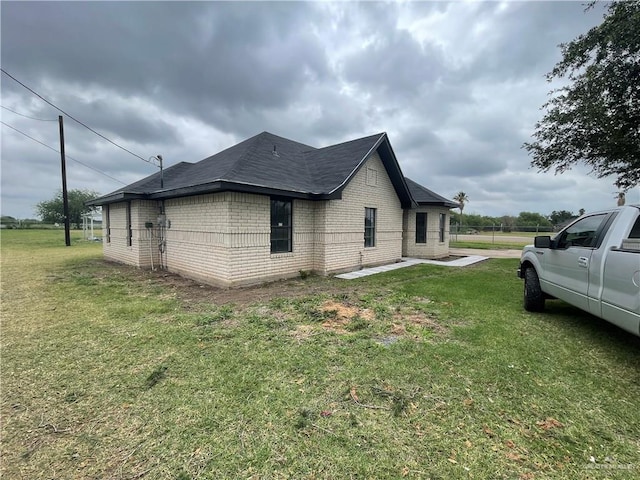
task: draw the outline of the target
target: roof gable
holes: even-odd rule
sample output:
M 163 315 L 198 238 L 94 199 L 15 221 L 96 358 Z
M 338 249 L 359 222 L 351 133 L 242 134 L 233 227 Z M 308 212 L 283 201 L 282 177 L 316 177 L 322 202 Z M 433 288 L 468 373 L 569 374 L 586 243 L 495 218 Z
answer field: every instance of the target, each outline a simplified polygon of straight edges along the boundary
M 344 187 L 362 164 L 369 156 L 383 134 L 378 134 L 306 152 L 304 156 L 310 174 L 313 178 L 315 188 L 317 192 L 332 193 Z

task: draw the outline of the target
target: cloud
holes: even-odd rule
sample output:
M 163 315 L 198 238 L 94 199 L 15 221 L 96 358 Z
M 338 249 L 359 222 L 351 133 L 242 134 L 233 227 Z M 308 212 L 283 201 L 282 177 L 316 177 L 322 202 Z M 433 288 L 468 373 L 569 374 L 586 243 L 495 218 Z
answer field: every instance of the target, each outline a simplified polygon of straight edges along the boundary
M 141 157 L 162 154 L 167 166 L 182 161 L 195 162 L 264 130 L 319 147 L 386 130 L 405 175 L 448 197 L 463 189 L 471 199 L 468 208 L 487 215 L 536 211 L 592 209 L 613 205 L 612 182 L 587 176 L 588 170 L 579 167 L 561 176 L 535 172 L 521 144 L 529 138 L 551 86 L 543 78 L 561 56 L 557 44 L 570 40 L 602 20 L 602 5 L 587 13 L 578 2 L 146 2 L 1 2 L 1 51 L 3 68 L 83 122 Z M 31 218 L 34 204 L 53 195 L 59 187 L 59 155 L 3 126 L 2 131 L 2 214 Z M 156 171 L 156 167 L 111 145 L 68 118 L 64 119 L 67 154 L 128 184 Z M 1 82 L 2 105 L 36 118 L 56 119 L 59 113 L 4 75 Z M 57 122 L 39 122 L 2 110 L 2 120 L 55 148 L 59 147 Z M 69 160 L 69 188 L 91 188 L 107 194 L 121 184 Z M 628 202 L 640 202 L 640 191 L 627 194 Z

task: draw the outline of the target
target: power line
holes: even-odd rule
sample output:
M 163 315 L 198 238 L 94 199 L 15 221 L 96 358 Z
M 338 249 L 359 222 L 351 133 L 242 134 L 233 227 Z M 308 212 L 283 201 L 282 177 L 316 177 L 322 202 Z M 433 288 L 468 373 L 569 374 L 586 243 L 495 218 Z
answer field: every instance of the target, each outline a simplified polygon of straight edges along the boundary
M 0 67 L 0 71 L 48 104 L 65 115 L 95 134 L 117 147 L 147 163 L 152 163 L 146 159 L 141 156 L 136 154 L 122 146 L 111 140 L 105 136 L 96 131 L 87 125 L 66 112 L 54 104 L 32 89 L 10 74 L 6 71 Z
M 0 105 L 0 108 L 2 108 L 20 116 L 30 119 L 34 120 L 43 121 L 48 121 L 52 122 L 59 121 L 56 119 L 42 119 L 26 115 L 18 112 L 10 108 Z
M 65 157 L 85 167 L 95 171 L 123 185 L 127 185 L 126 183 L 96 168 L 85 163 L 75 159 L 67 154 L 66 153 Z M 0 120 L 0 123 L 13 130 L 32 140 L 49 149 L 59 154 L 60 154 L 60 151 L 27 134 L 24 132 L 10 125 L 5 122 Z

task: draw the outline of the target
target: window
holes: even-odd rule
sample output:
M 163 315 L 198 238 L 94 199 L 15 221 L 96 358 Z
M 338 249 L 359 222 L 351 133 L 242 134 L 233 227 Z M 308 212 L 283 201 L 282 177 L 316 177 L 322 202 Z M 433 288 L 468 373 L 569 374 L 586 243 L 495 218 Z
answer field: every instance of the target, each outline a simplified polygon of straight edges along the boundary
M 558 248 L 566 248 L 574 246 L 579 247 L 594 247 L 596 242 L 598 230 L 608 214 L 599 214 L 584 218 L 574 223 L 560 234 L 556 241 Z
M 127 202 L 126 205 L 126 217 L 127 239 L 127 246 L 132 246 L 132 232 L 131 211 L 131 202 Z
M 423 212 L 416 212 L 416 222 L 415 243 L 426 244 L 427 242 L 427 213 Z
M 103 208 L 103 219 L 105 231 L 105 237 L 106 243 L 110 243 L 110 216 L 109 205 L 105 205 L 101 208 Z
M 375 238 L 376 216 L 376 208 L 365 208 L 365 217 L 364 240 L 364 247 L 375 247 Z
M 447 215 L 443 213 L 441 213 L 439 217 L 439 242 L 441 243 L 445 242 L 445 233 L 446 219 Z
M 289 200 L 271 199 L 271 253 L 284 253 L 292 251 L 292 202 Z
M 640 215 L 636 220 L 635 224 L 632 228 L 628 238 L 633 239 L 635 239 L 640 238 Z

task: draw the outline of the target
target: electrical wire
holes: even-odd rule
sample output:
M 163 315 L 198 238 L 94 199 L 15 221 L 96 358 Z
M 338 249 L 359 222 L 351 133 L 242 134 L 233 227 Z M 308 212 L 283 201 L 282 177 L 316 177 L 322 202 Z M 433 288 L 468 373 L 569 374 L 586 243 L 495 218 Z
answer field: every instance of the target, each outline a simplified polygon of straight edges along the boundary
M 147 163 L 151 163 L 150 161 L 120 145 L 101 134 L 63 110 L 26 85 L 3 69 L 0 67 L 0 71 L 29 91 L 54 108 L 95 134 L 117 147 L 121 149 L 135 157 Z
M 26 118 L 39 121 L 52 122 L 58 121 L 58 119 L 42 119 L 26 115 L 18 112 L 10 108 L 0 105 L 0 108 L 7 110 L 13 113 Z
M 127 185 L 126 183 L 96 168 L 76 159 L 75 159 L 67 154 L 65 154 L 65 158 L 67 158 L 85 167 L 103 175 L 123 185 Z M 0 120 L 0 123 L 13 130 L 32 140 L 49 149 L 59 154 L 62 152 L 48 145 L 18 129 L 10 125 L 5 122 Z

